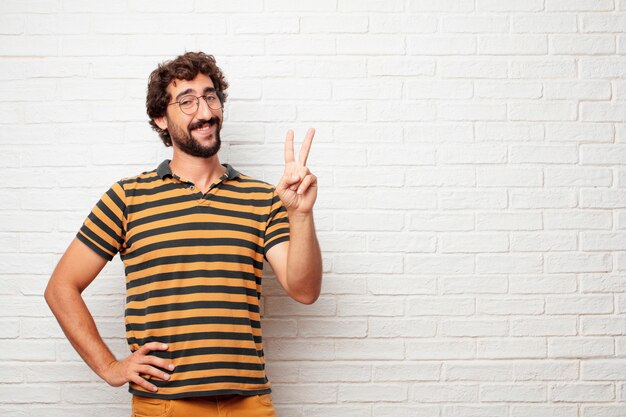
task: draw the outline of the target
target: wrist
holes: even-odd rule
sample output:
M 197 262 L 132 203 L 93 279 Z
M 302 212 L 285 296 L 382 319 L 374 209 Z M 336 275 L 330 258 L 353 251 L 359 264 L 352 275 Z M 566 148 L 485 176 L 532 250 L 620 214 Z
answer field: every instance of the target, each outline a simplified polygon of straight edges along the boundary
M 310 211 L 305 212 L 293 210 L 287 210 L 288 218 L 290 223 L 294 222 L 298 222 L 311 221 L 313 218 L 313 214 L 312 210 Z

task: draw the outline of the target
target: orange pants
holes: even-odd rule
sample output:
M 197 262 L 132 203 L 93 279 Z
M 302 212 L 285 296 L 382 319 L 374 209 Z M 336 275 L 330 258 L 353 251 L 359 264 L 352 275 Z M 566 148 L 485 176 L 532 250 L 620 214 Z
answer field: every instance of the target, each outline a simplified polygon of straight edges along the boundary
M 133 395 L 132 402 L 132 417 L 276 417 L 270 393 L 264 395 L 221 397 L 203 397 L 168 400 L 150 398 Z

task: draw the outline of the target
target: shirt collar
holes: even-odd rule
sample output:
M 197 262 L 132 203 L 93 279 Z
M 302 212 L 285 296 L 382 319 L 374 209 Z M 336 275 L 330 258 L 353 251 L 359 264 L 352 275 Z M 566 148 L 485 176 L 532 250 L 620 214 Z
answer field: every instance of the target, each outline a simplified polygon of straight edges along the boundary
M 165 179 L 167 177 L 173 177 L 173 174 L 169 165 L 170 161 L 171 160 L 167 159 L 160 163 L 156 170 L 157 174 L 161 179 Z M 222 164 L 226 169 L 226 174 L 227 179 L 231 180 L 235 178 L 241 174 L 236 170 L 229 164 Z

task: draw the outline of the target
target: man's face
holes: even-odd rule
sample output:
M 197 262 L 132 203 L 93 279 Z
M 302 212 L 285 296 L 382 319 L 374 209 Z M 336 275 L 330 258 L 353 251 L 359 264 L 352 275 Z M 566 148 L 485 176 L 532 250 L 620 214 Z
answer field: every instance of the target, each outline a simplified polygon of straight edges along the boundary
M 155 121 L 162 129 L 167 129 L 175 147 L 192 156 L 207 158 L 211 157 L 219 151 L 221 143 L 220 132 L 223 117 L 222 110 L 215 110 L 210 108 L 204 99 L 200 98 L 197 111 L 192 114 L 185 114 L 178 104 L 168 106 L 165 117 Z M 185 96 L 197 97 L 209 93 L 214 87 L 212 80 L 204 74 L 199 73 L 193 80 L 175 80 L 166 88 L 171 97 L 170 103 L 175 103 Z M 165 127 L 160 126 L 165 122 Z

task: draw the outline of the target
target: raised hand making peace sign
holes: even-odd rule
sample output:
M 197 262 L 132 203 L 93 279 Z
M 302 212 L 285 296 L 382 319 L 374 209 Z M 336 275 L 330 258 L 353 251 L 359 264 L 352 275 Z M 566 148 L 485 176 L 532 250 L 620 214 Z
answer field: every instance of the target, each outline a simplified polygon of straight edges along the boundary
M 278 194 L 288 212 L 306 214 L 311 212 L 317 195 L 317 177 L 310 172 L 306 165 L 307 158 L 310 150 L 315 130 L 311 127 L 307 132 L 299 153 L 298 160 L 295 160 L 294 145 L 294 133 L 291 129 L 287 133 L 284 149 L 285 157 L 285 169 L 282 177 L 276 188 Z

